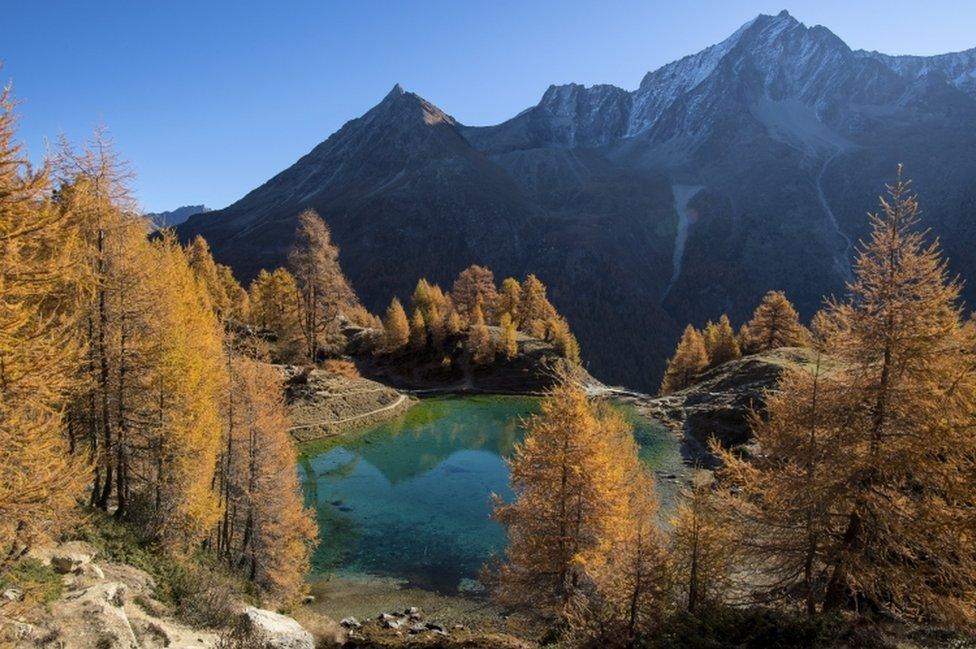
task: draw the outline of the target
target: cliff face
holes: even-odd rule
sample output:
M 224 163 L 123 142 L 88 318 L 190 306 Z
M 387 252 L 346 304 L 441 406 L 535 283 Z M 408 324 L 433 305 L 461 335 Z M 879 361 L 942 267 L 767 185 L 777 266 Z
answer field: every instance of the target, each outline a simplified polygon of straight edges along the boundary
M 915 182 L 929 228 L 943 240 L 954 273 L 976 278 L 976 230 L 971 215 L 976 206 L 976 60 L 972 51 L 935 57 L 898 57 L 854 51 L 824 26 L 808 27 L 786 13 L 758 16 L 722 42 L 648 73 L 634 92 L 610 86 L 552 85 L 536 105 L 497 126 L 468 128 L 422 97 L 395 87 L 375 108 L 351 121 L 288 168 L 225 209 L 192 217 L 178 229 L 182 238 L 204 234 L 219 262 L 230 264 L 245 282 L 261 268 L 283 263 L 299 211 L 312 206 L 330 223 L 350 280 L 368 308 L 378 312 L 395 295 L 406 299 L 419 276 L 446 286 L 460 270 L 473 263 L 490 266 L 498 276 L 536 274 L 550 287 L 550 298 L 578 335 L 588 366 L 600 380 L 653 391 L 683 323 L 701 323 L 726 311 L 734 321 L 744 320 L 767 289 L 785 290 L 805 318 L 819 308 L 823 295 L 843 292 L 856 242 L 868 231 L 865 217 L 901 162 Z M 968 302 L 976 301 L 976 283 L 966 287 Z

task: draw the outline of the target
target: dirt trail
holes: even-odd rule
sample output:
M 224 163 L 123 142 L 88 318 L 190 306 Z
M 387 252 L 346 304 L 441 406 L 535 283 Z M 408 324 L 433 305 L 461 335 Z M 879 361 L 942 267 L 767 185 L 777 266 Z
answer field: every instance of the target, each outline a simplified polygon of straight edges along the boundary
M 335 419 L 311 423 L 297 426 L 293 426 L 288 429 L 290 431 L 320 427 L 339 425 L 362 419 L 368 417 L 396 408 L 402 405 L 407 396 L 403 394 L 399 394 L 397 400 L 385 406 L 375 409 L 371 411 L 340 419 Z

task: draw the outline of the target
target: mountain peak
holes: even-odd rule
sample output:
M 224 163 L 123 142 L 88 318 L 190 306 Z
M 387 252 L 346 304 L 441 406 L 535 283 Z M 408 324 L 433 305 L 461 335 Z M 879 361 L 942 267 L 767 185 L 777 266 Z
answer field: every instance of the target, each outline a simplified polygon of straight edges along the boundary
M 778 13 L 776 17 L 779 18 L 792 18 L 791 14 L 785 9 L 784 9 Z
M 406 94 L 404 89 L 399 83 L 395 83 L 393 87 L 387 94 L 384 98 L 384 100 L 389 99 L 393 99 L 401 96 Z

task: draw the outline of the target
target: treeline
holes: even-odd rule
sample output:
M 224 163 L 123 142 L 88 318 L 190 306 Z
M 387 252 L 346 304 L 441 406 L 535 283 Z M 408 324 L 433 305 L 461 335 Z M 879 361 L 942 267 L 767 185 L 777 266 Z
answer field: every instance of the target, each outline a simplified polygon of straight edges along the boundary
M 723 314 L 717 323 L 709 321 L 702 331 L 689 324 L 684 331 L 674 354 L 668 361 L 660 390 L 663 396 L 690 386 L 705 371 L 746 354 L 754 354 L 781 347 L 808 346 L 812 341 L 811 334 L 801 322 L 795 308 L 782 291 L 769 291 L 765 295 L 748 322 L 743 324 L 736 335 L 727 314 Z
M 383 336 L 376 346 L 377 353 L 390 354 L 406 349 L 416 352 L 431 350 L 443 354 L 448 340 L 466 332 L 465 346 L 476 366 L 489 364 L 499 356 L 510 359 L 518 354 L 518 332 L 550 342 L 562 356 L 575 363 L 579 363 L 579 346 L 566 321 L 548 300 L 545 286 L 535 275 L 529 274 L 521 283 L 514 277 L 505 278 L 499 288 L 490 269 L 475 264 L 459 273 L 449 293 L 423 279 L 419 280 L 411 298 L 412 313 L 409 320 L 401 302 L 396 297 L 391 301 L 382 323 Z M 496 327 L 497 333 L 493 336 L 488 327 Z
M 504 563 L 492 572 L 496 596 L 506 605 L 539 607 L 561 621 L 564 642 L 589 646 L 724 643 L 762 628 L 725 627 L 729 636 L 705 638 L 718 621 L 751 605 L 767 612 L 763 622 L 793 620 L 798 636 L 776 627 L 761 642 L 820 642 L 819 625 L 842 624 L 841 612 L 856 626 L 874 622 L 917 622 L 971 633 L 976 627 L 976 428 L 976 325 L 959 304 L 959 282 L 949 277 L 937 243 L 927 243 L 917 228 L 918 203 L 900 176 L 871 222 L 872 234 L 859 251 L 847 298 L 828 300 L 810 332 L 803 330 L 781 294 L 769 294 L 739 339 L 762 348 L 802 342 L 819 352 L 812 369 L 786 369 L 762 416 L 752 418 L 754 441 L 747 456 L 711 444 L 722 465 L 714 472 L 696 472 L 667 529 L 657 523 L 653 481 L 638 460 L 632 436 L 619 417 L 568 381 L 552 389 L 510 462 L 514 502 L 496 504 L 496 517 L 508 527 L 509 543 Z M 727 322 L 717 324 L 721 339 L 730 340 Z
M 308 253 L 290 254 L 288 267 L 261 271 L 246 292 L 232 288 L 230 293 L 247 297 L 248 309 L 232 311 L 240 321 L 271 333 L 276 343 L 271 355 L 279 362 L 316 362 L 327 355 L 340 353 L 345 342 L 340 329 L 343 320 L 371 330 L 370 344 L 376 355 L 439 353 L 449 360 L 451 348 L 463 335 L 465 348 L 476 365 L 490 364 L 498 357 L 510 359 L 518 354 L 518 332 L 552 343 L 558 353 L 575 363 L 579 363 L 579 346 L 566 321 L 547 298 L 545 285 L 531 273 L 521 282 L 509 276 L 497 287 L 492 270 L 474 264 L 460 273 L 449 292 L 420 278 L 410 299 L 410 316 L 398 298 L 393 298 L 382 319 L 368 312 L 359 302 L 338 264 L 338 248 L 332 243 L 327 226 L 313 211 L 301 214 L 296 251 L 317 251 L 312 259 Z M 225 276 L 218 264 L 218 276 Z
M 153 237 L 126 189 L 127 176 L 103 141 L 80 154 L 64 143 L 56 157 L 39 169 L 32 169 L 14 138 L 12 103 L 5 92 L 0 113 L 0 467 L 0 571 L 25 553 L 32 543 L 58 535 L 77 518 L 80 503 L 112 513 L 145 540 L 173 553 L 207 550 L 247 576 L 272 598 L 291 599 L 299 593 L 316 529 L 310 512 L 303 508 L 279 377 L 238 343 L 224 323 L 247 310 L 248 299 L 226 267 L 216 265 L 202 239 L 185 249 L 168 233 Z

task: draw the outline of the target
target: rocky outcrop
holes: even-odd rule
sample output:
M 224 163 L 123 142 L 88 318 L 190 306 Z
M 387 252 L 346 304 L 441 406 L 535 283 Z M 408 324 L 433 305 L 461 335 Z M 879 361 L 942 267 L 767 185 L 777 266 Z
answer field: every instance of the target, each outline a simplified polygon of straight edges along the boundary
M 752 439 L 748 421 L 751 411 L 762 409 L 767 391 L 775 388 L 779 376 L 786 367 L 805 368 L 813 362 L 813 352 L 800 348 L 782 348 L 765 353 L 747 356 L 721 365 L 704 373 L 694 385 L 684 390 L 662 397 L 649 397 L 633 394 L 621 394 L 620 398 L 632 403 L 645 415 L 659 420 L 680 435 L 683 441 L 683 453 L 688 461 L 709 465 L 711 458 L 707 450 L 708 439 L 713 436 L 726 447 L 746 446 Z
M 96 563 L 97 553 L 93 546 L 81 541 L 33 549 L 29 558 L 50 566 L 61 578 L 61 595 L 51 603 L 28 606 L 20 600 L 24 594 L 16 589 L 0 601 L 0 647 L 43 647 L 81 649 L 134 649 L 199 647 L 203 649 L 229 646 L 258 647 L 269 649 L 314 649 L 312 635 L 293 619 L 273 612 L 252 607 L 243 608 L 235 625 L 233 618 L 226 629 L 193 629 L 169 615 L 167 606 L 154 598 L 154 581 L 150 575 L 132 566 L 112 562 Z M 241 643 L 227 645 L 227 637 Z

